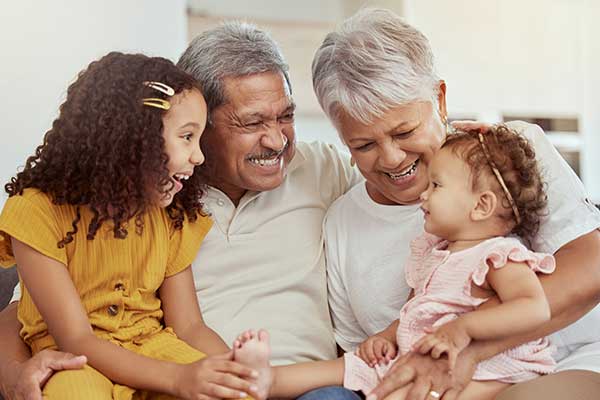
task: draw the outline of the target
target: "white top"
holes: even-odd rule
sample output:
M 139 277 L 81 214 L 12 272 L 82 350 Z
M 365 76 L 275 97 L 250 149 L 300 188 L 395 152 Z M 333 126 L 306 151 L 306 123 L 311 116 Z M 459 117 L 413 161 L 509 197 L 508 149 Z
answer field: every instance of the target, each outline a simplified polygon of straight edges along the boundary
M 404 278 L 404 264 L 409 254 L 409 244 L 412 239 L 423 233 L 423 215 L 418 205 L 402 206 L 388 206 L 375 203 L 368 195 L 364 184 L 360 184 L 334 203 L 330 209 L 325 221 L 326 254 L 328 266 L 329 299 L 336 341 L 346 351 L 352 350 L 368 337 L 386 328 L 397 316 L 409 293 L 409 288 Z M 600 213 L 587 198 L 582 183 L 550 143 L 540 127 L 520 122 L 513 122 L 508 125 L 522 132 L 534 147 L 547 185 L 549 215 L 542 220 L 540 230 L 534 241 L 532 250 L 540 252 L 553 253 L 570 241 L 600 227 Z M 600 371 L 600 305 L 578 321 L 550 337 L 558 349 L 557 359 L 561 360 L 571 353 L 569 369 L 582 368 Z

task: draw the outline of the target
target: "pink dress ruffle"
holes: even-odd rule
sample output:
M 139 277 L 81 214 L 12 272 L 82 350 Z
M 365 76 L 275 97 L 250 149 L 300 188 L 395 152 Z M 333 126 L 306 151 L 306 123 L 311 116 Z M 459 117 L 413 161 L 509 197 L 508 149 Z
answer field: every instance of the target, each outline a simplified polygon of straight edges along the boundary
M 410 351 L 413 344 L 426 334 L 426 329 L 437 327 L 465 313 L 472 311 L 488 299 L 474 297 L 471 293 L 472 284 L 482 286 L 490 267 L 501 268 L 509 261 L 524 262 L 535 272 L 552 273 L 556 264 L 552 255 L 529 251 L 518 239 L 499 237 L 487 240 L 474 247 L 453 253 L 446 250 L 447 242 L 427 233 L 411 242 L 411 253 L 405 268 L 407 282 L 415 290 L 415 296 L 403 306 L 400 312 L 397 339 L 400 355 Z M 554 349 L 545 337 L 505 351 L 477 365 L 473 380 L 493 380 L 511 383 L 522 382 L 553 371 L 556 365 L 552 355 Z M 374 388 L 393 364 L 393 362 L 386 366 L 371 368 L 353 353 L 346 353 L 345 358 L 345 369 L 344 386 L 352 390 L 362 390 L 367 394 Z

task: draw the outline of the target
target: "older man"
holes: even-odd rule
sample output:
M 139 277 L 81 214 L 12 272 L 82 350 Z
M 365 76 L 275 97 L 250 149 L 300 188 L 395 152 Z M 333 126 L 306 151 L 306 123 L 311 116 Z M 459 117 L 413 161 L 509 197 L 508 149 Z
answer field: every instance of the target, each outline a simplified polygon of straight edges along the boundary
M 193 266 L 198 296 L 205 321 L 229 343 L 243 330 L 254 327 L 266 328 L 271 334 L 273 364 L 335 358 L 336 350 L 327 304 L 325 265 L 321 230 L 326 211 L 331 203 L 362 179 L 347 158 L 330 146 L 317 143 L 296 143 L 294 129 L 294 106 L 286 64 L 277 46 L 265 32 L 243 23 L 228 23 L 200 35 L 192 42 L 179 61 L 180 66 L 199 80 L 211 114 L 201 143 L 207 160 L 201 171 L 209 182 L 205 203 L 215 222 Z M 10 398 L 40 398 L 39 388 L 53 371 L 81 364 L 60 353 L 42 353 L 28 360 L 26 348 L 17 338 L 16 308 L 14 304 L 0 315 L 3 321 L 0 327 L 0 369 L 4 395 Z M 302 399 L 355 399 L 357 394 L 338 387 L 321 389 L 307 394 Z

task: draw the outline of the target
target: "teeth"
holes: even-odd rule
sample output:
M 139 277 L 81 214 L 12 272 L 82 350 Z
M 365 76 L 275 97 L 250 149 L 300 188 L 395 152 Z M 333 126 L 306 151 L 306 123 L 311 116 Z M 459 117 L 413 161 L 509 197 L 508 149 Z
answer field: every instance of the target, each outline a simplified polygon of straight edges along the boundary
M 276 165 L 279 161 L 280 157 L 275 157 L 277 158 L 269 159 L 264 159 L 250 158 L 249 161 L 257 165 L 264 166 L 269 166 Z
M 174 177 L 178 180 L 188 180 L 189 178 L 189 176 L 184 174 L 175 174 Z
M 399 179 L 402 177 L 408 176 L 413 174 L 416 170 L 418 162 L 418 160 L 401 172 L 396 174 L 389 173 L 385 173 L 393 179 Z

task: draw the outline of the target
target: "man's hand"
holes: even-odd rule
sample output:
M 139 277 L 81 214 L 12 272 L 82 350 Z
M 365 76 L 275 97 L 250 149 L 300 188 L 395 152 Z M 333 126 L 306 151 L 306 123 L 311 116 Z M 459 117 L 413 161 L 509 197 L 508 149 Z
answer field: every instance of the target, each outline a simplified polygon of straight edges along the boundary
M 365 340 L 357 349 L 357 355 L 371 367 L 373 367 L 378 364 L 383 363 L 387 365 L 392 359 L 396 357 L 397 352 L 397 348 L 396 344 L 383 337 L 376 335 L 374 335 Z
M 28 360 L 22 363 L 15 361 L 7 365 L 2 372 L 1 379 L 1 387 L 5 400 L 42 400 L 42 388 L 55 371 L 83 368 L 87 361 L 85 356 L 77 356 L 67 353 L 50 350 L 43 350 Z
M 448 357 L 450 370 L 454 369 L 458 354 L 470 344 L 471 338 L 467 332 L 466 326 L 460 317 L 447 323 L 439 327 L 423 337 L 413 345 L 413 350 L 424 355 L 429 354 L 435 359 L 439 359 L 444 353 Z
M 434 391 L 442 395 L 444 400 L 455 400 L 458 396 L 470 382 L 478 362 L 474 353 L 468 347 L 458 357 L 451 375 L 447 359 L 434 359 L 427 355 L 411 352 L 398 359 L 378 386 L 369 394 L 368 399 L 384 399 L 393 392 L 405 386 L 412 384 L 406 398 L 408 400 L 430 400 L 429 393 Z

